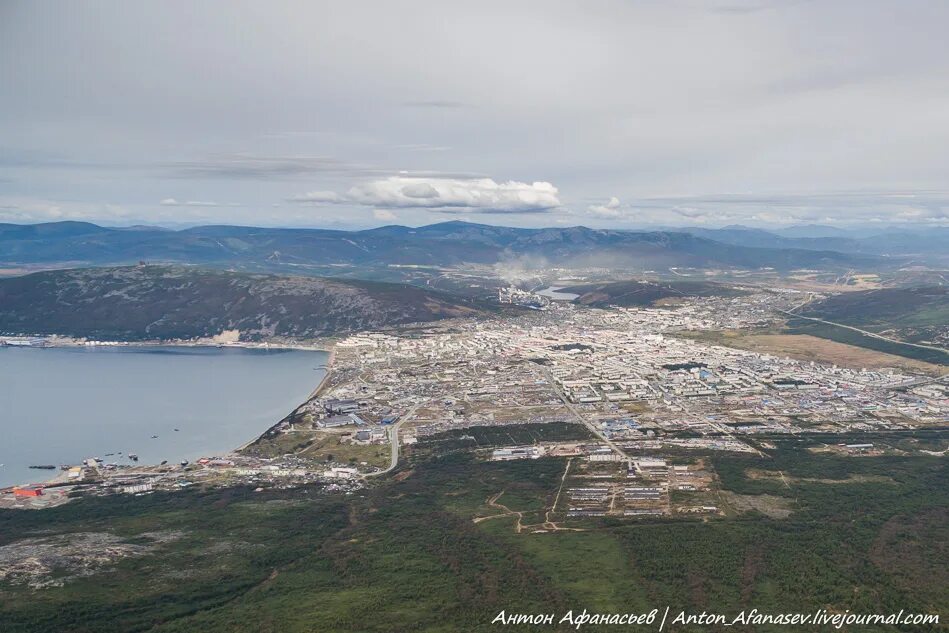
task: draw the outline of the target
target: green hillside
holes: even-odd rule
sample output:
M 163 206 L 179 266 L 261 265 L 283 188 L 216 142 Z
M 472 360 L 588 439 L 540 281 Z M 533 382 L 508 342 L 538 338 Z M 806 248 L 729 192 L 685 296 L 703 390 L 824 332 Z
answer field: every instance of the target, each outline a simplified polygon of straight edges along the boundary
M 134 266 L 53 271 L 0 280 L 0 333 L 58 334 L 116 340 L 190 338 L 220 334 L 224 330 L 240 330 L 243 338 L 254 339 L 273 337 L 309 338 L 359 330 L 483 313 L 480 306 L 451 296 L 406 285 L 330 279 L 252 274 L 169 266 Z
M 611 305 L 632 307 L 650 305 L 659 299 L 674 298 L 718 296 L 735 296 L 741 294 L 741 291 L 725 285 L 708 282 L 690 281 L 656 282 L 631 280 L 598 284 L 583 284 L 560 289 L 561 292 L 579 295 L 575 302 L 584 305 L 603 307 Z
M 846 458 L 808 452 L 809 440 L 780 441 L 770 457 L 709 455 L 728 493 L 778 499 L 794 509 L 789 518 L 771 518 L 754 512 L 729 518 L 590 522 L 586 530 L 517 534 L 514 517 L 474 523 L 471 518 L 489 511 L 485 500 L 504 490 L 508 508 L 529 513 L 543 507 L 556 491 L 565 460 L 552 458 L 507 463 L 475 461 L 471 455 L 443 449 L 437 441 L 418 448 L 398 476 L 350 497 L 307 489 L 259 492 L 237 489 L 87 499 L 41 512 L 0 511 L 0 557 L 42 539 L 81 540 L 104 534 L 144 549 L 137 556 L 99 562 L 106 569 L 64 577 L 64 585 L 38 589 L 0 580 L 0 619 L 5 633 L 73 632 L 296 632 L 493 631 L 491 621 L 502 609 L 522 613 L 564 613 L 570 609 L 625 613 L 661 608 L 734 614 L 752 608 L 775 613 L 829 611 L 939 613 L 949 602 L 946 459 L 925 456 Z M 782 472 L 794 485 L 748 476 L 761 470 Z M 751 631 L 777 631 L 783 628 L 755 627 Z M 860 631 L 887 631 L 867 626 Z M 672 626 L 671 631 L 697 630 Z
M 924 286 L 907 288 L 890 288 L 838 294 L 807 305 L 799 311 L 800 315 L 847 325 L 892 338 L 913 343 L 923 343 L 949 349 L 949 286 Z

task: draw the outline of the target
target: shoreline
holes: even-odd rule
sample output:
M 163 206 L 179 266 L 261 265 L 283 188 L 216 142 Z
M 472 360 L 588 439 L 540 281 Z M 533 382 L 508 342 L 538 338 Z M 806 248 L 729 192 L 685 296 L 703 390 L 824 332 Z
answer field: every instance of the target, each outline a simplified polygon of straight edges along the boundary
M 325 364 L 325 372 L 320 382 L 307 398 L 305 402 L 307 402 L 320 395 L 331 373 L 336 357 L 336 347 L 334 346 L 329 350 L 323 350 L 328 352 L 329 355 Z
M 301 343 L 245 342 L 216 343 L 211 341 L 121 341 L 113 342 L 80 340 L 63 337 L 6 337 L 10 338 L 45 338 L 43 345 L 14 345 L 0 344 L 0 350 L 8 347 L 12 349 L 76 348 L 93 349 L 123 347 L 136 348 L 149 348 L 172 347 L 262 350 L 273 350 L 319 352 L 328 354 L 324 374 L 315 388 L 285 416 L 272 425 L 243 444 L 235 448 L 222 449 L 224 455 L 235 454 L 256 442 L 313 398 L 317 396 L 327 383 L 335 357 L 336 350 L 333 342 L 323 342 L 318 346 Z M 54 487 L 69 483 L 64 472 L 57 469 L 56 474 L 47 479 L 3 486 L 0 489 L 5 491 L 20 487 Z M 135 466 L 150 468 L 159 464 L 136 464 Z
M 127 341 L 108 341 L 92 340 L 54 335 L 18 335 L 16 336 L 0 336 L 0 349 L 7 347 L 19 349 L 74 348 L 150 347 L 210 347 L 222 349 L 232 348 L 243 349 L 317 351 L 331 353 L 336 346 L 332 339 L 315 339 L 320 342 L 313 343 L 278 341 L 235 341 L 219 342 L 212 339 L 184 340 L 164 340 L 158 339 Z M 7 340 L 42 340 L 37 344 L 12 344 L 5 341 Z
M 256 442 L 273 431 L 289 417 L 296 413 L 300 408 L 313 399 L 320 395 L 330 377 L 335 359 L 336 351 L 335 346 L 329 350 L 320 350 L 328 353 L 329 355 L 325 364 L 325 371 L 323 376 L 315 389 L 311 391 L 307 397 L 285 416 L 269 427 L 263 432 L 239 447 L 229 452 L 234 453 L 238 453 Z

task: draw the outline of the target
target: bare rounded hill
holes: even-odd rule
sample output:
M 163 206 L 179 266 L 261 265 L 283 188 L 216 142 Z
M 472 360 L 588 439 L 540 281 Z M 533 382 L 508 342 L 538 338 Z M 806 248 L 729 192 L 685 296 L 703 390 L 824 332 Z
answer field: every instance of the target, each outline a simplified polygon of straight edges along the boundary
M 114 340 L 168 339 L 213 336 L 225 330 L 241 330 L 242 338 L 257 339 L 272 337 L 312 338 L 354 331 L 480 314 L 485 307 L 456 297 L 407 285 L 310 277 L 243 273 L 178 266 L 133 266 L 46 271 L 0 281 L 0 333 L 56 334 Z

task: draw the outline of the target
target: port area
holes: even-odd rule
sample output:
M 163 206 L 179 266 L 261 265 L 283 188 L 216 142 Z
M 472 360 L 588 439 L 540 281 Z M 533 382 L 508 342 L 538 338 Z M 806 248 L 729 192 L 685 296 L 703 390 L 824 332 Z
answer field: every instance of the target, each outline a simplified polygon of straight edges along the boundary
M 94 459 L 86 460 L 83 465 L 70 467 L 46 482 L 0 488 L 0 509 L 43 509 L 57 506 L 79 497 L 124 494 L 142 496 L 161 491 L 177 491 L 194 486 L 213 487 L 248 486 L 260 491 L 267 489 L 285 489 L 309 485 L 331 492 L 352 492 L 365 486 L 361 473 L 352 465 L 302 458 L 289 454 L 266 458 L 255 457 L 233 453 L 228 453 L 220 456 L 203 457 L 193 462 L 184 461 L 176 464 L 146 465 L 126 465 L 106 464 Z
M 18 488 L 8 488 L 0 489 L 0 509 L 46 509 L 62 505 L 71 500 L 70 493 L 75 486 L 42 487 L 33 486 Z M 17 494 L 16 490 L 41 490 L 40 494 Z

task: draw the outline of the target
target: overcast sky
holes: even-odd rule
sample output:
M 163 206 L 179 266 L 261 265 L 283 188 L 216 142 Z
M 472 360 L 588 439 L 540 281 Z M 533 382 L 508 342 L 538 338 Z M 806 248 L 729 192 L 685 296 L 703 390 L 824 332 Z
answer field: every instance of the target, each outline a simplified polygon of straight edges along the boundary
M 619 226 L 949 223 L 949 3 L 944 0 L 629 0 L 622 2 L 239 2 L 55 2 L 0 0 L 0 222 L 84 219 L 112 225 L 220 223 L 355 228 L 391 223 L 418 224 L 455 219 L 519 226 Z

